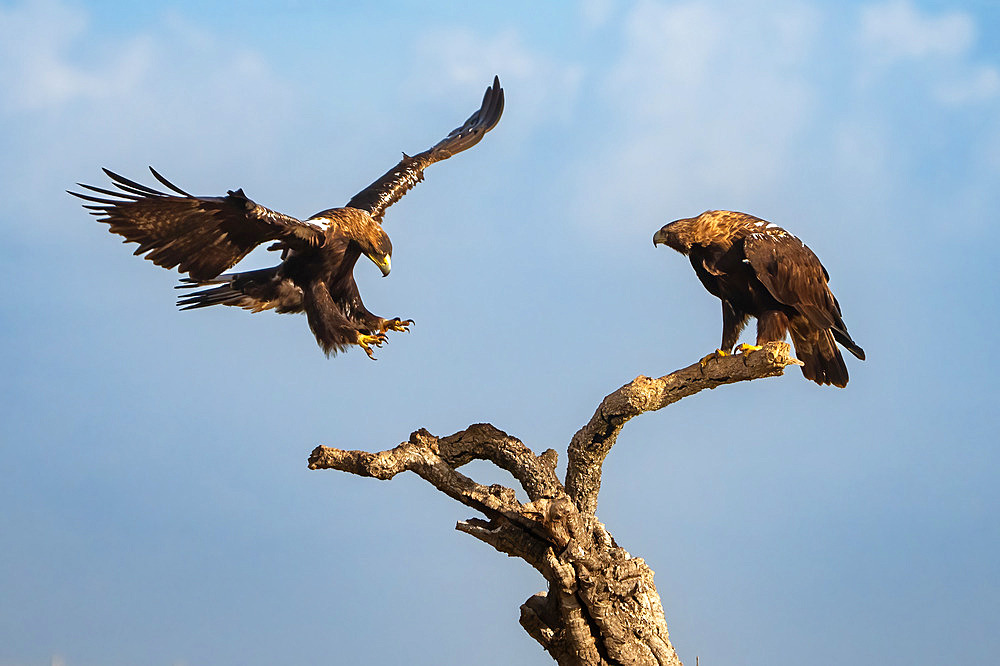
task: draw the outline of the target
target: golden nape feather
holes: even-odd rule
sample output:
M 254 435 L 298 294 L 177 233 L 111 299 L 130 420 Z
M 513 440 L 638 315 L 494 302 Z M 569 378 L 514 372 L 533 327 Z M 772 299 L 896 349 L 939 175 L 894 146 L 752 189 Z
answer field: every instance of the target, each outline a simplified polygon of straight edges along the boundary
M 677 220 L 664 226 L 653 235 L 654 246 L 664 244 L 688 256 L 697 276 L 707 290 L 722 301 L 723 325 L 721 350 L 731 353 L 750 316 L 758 319 L 756 345 L 783 340 L 790 334 L 805 376 L 816 383 L 845 387 L 850 377 L 837 342 L 861 360 L 865 359 L 864 351 L 849 335 L 839 304 L 829 287 L 829 274 L 816 255 L 799 239 L 778 225 L 748 214 L 730 211 L 707 211 L 699 216 Z

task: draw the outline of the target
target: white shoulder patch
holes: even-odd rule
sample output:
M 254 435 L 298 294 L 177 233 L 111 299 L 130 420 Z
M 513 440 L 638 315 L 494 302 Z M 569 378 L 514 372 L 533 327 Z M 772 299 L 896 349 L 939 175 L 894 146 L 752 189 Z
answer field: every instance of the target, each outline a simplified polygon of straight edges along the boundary
M 332 221 L 331 219 L 322 217 L 313 217 L 303 221 L 303 223 L 319 229 L 325 229 L 331 225 Z

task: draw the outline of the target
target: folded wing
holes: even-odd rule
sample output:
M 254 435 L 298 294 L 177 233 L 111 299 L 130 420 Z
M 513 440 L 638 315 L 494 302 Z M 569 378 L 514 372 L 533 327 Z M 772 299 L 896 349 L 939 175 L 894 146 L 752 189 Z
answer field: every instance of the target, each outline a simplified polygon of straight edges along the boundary
M 797 238 L 786 232 L 779 235 L 764 233 L 752 233 L 744 241 L 744 253 L 759 279 L 776 300 L 797 310 L 814 329 L 829 329 L 834 338 L 860 359 L 864 360 L 864 351 L 851 339 L 844 322 L 839 304 L 828 286 L 829 275 L 817 256 Z

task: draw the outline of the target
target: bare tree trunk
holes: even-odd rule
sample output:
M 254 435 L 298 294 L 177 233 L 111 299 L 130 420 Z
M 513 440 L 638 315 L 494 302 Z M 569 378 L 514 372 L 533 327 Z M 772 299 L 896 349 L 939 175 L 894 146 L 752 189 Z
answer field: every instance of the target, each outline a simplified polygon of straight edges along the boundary
M 409 440 L 392 449 L 375 453 L 318 446 L 309 458 L 310 469 L 333 469 L 387 481 L 402 471 L 414 472 L 445 494 L 485 515 L 457 523 L 456 528 L 494 547 L 497 551 L 523 559 L 547 579 L 548 589 L 531 597 L 521 607 L 520 625 L 562 666 L 600 666 L 618 664 L 677 666 L 682 665 L 670 641 L 663 611 L 653 580 L 653 573 L 643 560 L 621 549 L 595 515 L 603 464 L 625 422 L 641 413 L 658 410 L 684 397 L 728 383 L 781 375 L 786 366 L 797 363 L 786 343 L 769 343 L 756 352 L 707 360 L 656 379 L 641 376 L 605 397 L 590 421 L 574 435 L 569 445 L 565 485 L 556 476 L 557 453 L 550 448 L 537 456 L 519 440 L 488 424 L 478 424 L 441 439 L 422 429 L 411 434 Z M 457 469 L 475 459 L 486 460 L 509 472 L 526 492 L 530 502 L 521 504 L 513 489 L 498 485 L 484 486 L 461 474 Z

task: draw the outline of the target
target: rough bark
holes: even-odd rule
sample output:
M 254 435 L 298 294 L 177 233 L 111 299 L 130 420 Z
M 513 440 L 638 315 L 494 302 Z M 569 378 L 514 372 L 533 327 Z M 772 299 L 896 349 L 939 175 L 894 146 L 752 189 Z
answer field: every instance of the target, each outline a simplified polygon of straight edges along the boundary
M 781 375 L 786 366 L 803 364 L 792 356 L 788 343 L 774 342 L 753 353 L 731 355 L 696 363 L 656 379 L 640 376 L 609 395 L 604 399 L 589 422 L 575 434 L 569 445 L 566 486 L 570 496 L 581 510 L 591 513 L 595 513 L 600 486 L 603 462 L 626 422 L 639 414 L 660 409 L 702 390 L 736 382 Z
M 548 589 L 531 597 L 521 607 L 520 624 L 562 666 L 607 666 L 621 664 L 676 666 L 682 665 L 670 641 L 663 611 L 653 580 L 653 571 L 641 560 L 619 547 L 595 515 L 603 463 L 625 422 L 643 412 L 658 410 L 700 390 L 740 381 L 780 375 L 786 366 L 797 363 L 786 343 L 770 343 L 757 352 L 710 359 L 656 379 L 640 376 L 606 397 L 588 423 L 575 434 L 569 446 L 566 484 L 556 474 L 557 453 L 550 449 L 537 456 L 519 440 L 488 424 L 476 424 L 447 437 L 437 437 L 421 428 L 394 449 L 373 453 L 318 446 L 309 457 L 310 469 L 333 469 L 387 481 L 403 471 L 414 472 L 440 491 L 484 515 L 459 522 L 456 528 L 511 556 L 525 560 L 547 580 Z M 528 495 L 528 503 L 518 502 L 513 489 L 500 485 L 482 486 L 458 471 L 460 467 L 473 460 L 486 460 L 509 472 Z

